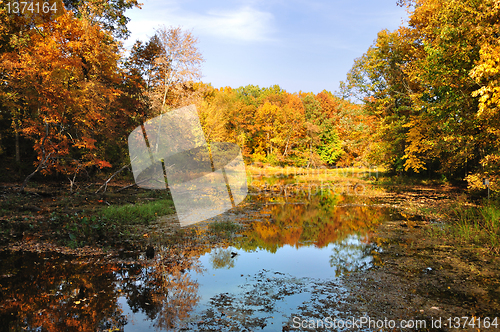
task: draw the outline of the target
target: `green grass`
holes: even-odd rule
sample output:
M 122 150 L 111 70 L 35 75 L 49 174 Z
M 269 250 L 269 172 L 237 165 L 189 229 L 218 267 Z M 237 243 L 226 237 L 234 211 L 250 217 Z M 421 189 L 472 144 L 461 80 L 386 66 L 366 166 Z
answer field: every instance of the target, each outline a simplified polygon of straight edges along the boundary
M 492 203 L 477 207 L 475 206 L 468 206 L 464 204 L 456 204 L 451 210 L 450 217 L 451 221 L 450 223 L 449 232 L 463 240 L 473 243 L 477 245 L 486 246 L 495 251 L 499 251 L 500 239 L 500 208 L 498 204 Z
M 482 205 L 473 204 L 469 202 L 465 196 L 457 197 L 456 201 L 450 204 L 443 204 L 438 207 L 424 207 L 420 206 L 410 210 L 410 213 L 423 216 L 432 220 L 442 220 L 446 223 L 433 224 L 428 231 L 430 235 L 439 238 L 444 238 L 464 244 L 487 249 L 500 255 L 500 202 L 496 201 L 487 202 L 485 200 Z
M 479 242 L 478 234 L 482 231 L 479 222 L 479 216 L 476 208 L 458 205 L 452 209 L 452 216 L 453 220 L 451 224 L 451 232 L 454 233 L 461 238 L 467 241 L 475 242 Z
M 483 223 L 483 231 L 486 232 L 487 239 L 489 240 L 491 247 L 498 248 L 500 244 L 500 207 L 492 205 L 488 205 L 480 209 L 480 213 L 482 217 Z
M 131 204 L 116 206 L 111 206 L 95 211 L 71 215 L 54 213 L 48 221 L 51 226 L 60 243 L 73 248 L 81 247 L 87 245 L 94 245 L 97 243 L 108 246 L 121 241 L 129 239 L 133 235 L 126 225 L 146 225 L 160 216 L 174 213 L 174 205 L 172 200 L 166 199 L 143 203 Z
M 168 199 L 164 199 L 145 203 L 130 204 L 119 206 L 110 206 L 99 211 L 100 216 L 112 222 L 116 222 L 120 224 L 149 224 L 149 222 L 154 221 L 157 217 L 174 213 L 174 205 L 172 200 Z
M 26 193 L 19 193 L 13 190 L 7 191 L 0 199 L 0 213 L 3 217 L 0 224 L 0 245 L 4 246 L 26 235 L 33 235 L 35 239 L 46 239 L 73 248 L 81 247 L 86 245 L 99 246 L 105 248 L 124 245 L 131 246 L 143 238 L 142 226 L 147 225 L 158 217 L 175 213 L 174 205 L 169 192 L 165 190 L 153 190 L 141 192 L 132 195 L 109 192 L 104 199 L 93 195 L 93 190 L 75 192 L 70 195 L 59 191 L 60 186 L 53 188 L 51 183 L 42 185 L 36 190 L 32 189 L 38 183 L 34 182 Z M 37 191 L 43 191 L 50 195 L 51 199 L 46 199 L 42 196 L 33 194 Z M 107 207 L 99 203 L 106 202 L 117 203 Z M 119 205 L 125 202 L 133 202 L 137 204 Z M 134 231 L 141 229 L 140 237 Z

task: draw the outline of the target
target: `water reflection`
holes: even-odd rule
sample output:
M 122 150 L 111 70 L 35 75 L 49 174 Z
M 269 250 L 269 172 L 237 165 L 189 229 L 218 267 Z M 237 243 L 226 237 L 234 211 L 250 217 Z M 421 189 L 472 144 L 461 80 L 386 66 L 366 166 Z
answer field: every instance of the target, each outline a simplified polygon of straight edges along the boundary
M 115 327 L 121 328 L 128 322 L 117 302 L 118 291 L 113 282 L 116 278 L 114 271 L 120 268 L 114 264 L 101 263 L 93 264 L 83 261 L 71 262 L 68 257 L 44 254 L 12 254 L 3 252 L 0 264 L 1 278 L 0 277 L 1 291 L 0 323 L 2 327 L 10 331 L 88 331 L 103 330 Z
M 246 215 L 253 221 L 244 232 L 226 245 L 185 246 L 157 245 L 156 254 L 152 260 L 136 255 L 123 260 L 111 260 L 101 256 L 83 260 L 60 255 L 3 252 L 0 264 L 0 323 L 10 331 L 26 330 L 31 331 L 176 331 L 182 329 L 188 331 L 219 330 L 279 330 L 289 322 L 289 318 L 313 298 L 324 296 L 341 301 L 343 291 L 338 276 L 360 269 L 366 269 L 376 264 L 377 247 L 370 242 L 370 228 L 387 218 L 387 211 L 365 205 L 356 205 L 341 196 L 317 197 L 309 201 L 272 204 L 268 201 Z M 322 288 L 330 294 L 318 294 Z
M 337 276 L 359 270 L 365 270 L 379 263 L 378 258 L 378 253 L 382 250 L 374 244 L 369 242 L 368 237 L 362 237 L 354 235 L 350 235 L 342 241 L 332 244 L 332 253 L 330 257 L 330 265 L 335 271 L 335 275 Z
M 181 321 L 189 317 L 190 313 L 197 304 L 200 298 L 197 294 L 199 285 L 197 281 L 192 279 L 189 275 L 183 274 L 179 272 L 170 275 L 164 274 L 165 272 L 160 270 L 160 276 L 161 283 L 159 287 L 155 289 L 153 297 L 153 304 L 159 308 L 154 326 L 158 330 L 168 330 L 176 328 Z
M 335 196 L 315 196 L 305 203 L 295 203 L 267 205 L 260 210 L 260 214 L 266 216 L 265 220 L 254 221 L 249 229 L 243 233 L 243 237 L 237 241 L 237 246 L 247 250 L 263 249 L 273 252 L 286 244 L 298 248 L 311 245 L 321 248 L 338 241 L 342 241 L 346 236 L 360 231 L 367 233 L 373 226 L 377 225 L 387 217 L 387 212 L 382 209 L 373 208 L 368 205 L 346 205 L 345 197 L 337 195 Z
M 176 328 L 181 321 L 188 318 L 190 313 L 200 300 L 198 293 L 199 284 L 190 274 L 202 273 L 197 259 L 204 251 L 192 250 L 187 250 L 180 252 L 174 248 L 160 247 L 153 260 L 141 261 L 141 268 L 134 274 L 125 274 L 119 281 L 118 285 L 123 288 L 121 297 L 125 299 L 131 314 L 139 314 L 152 323 L 155 330 L 171 330 Z
M 210 263 L 214 269 L 220 269 L 224 268 L 227 269 L 234 268 L 236 259 L 235 260 L 236 254 L 229 248 L 222 248 L 218 247 L 213 249 L 210 253 Z

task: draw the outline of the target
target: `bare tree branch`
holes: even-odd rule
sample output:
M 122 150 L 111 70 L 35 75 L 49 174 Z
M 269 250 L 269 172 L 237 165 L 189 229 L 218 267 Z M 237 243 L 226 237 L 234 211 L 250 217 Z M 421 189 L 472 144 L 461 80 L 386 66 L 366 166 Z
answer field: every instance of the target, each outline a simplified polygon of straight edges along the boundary
M 157 29 L 154 39 L 158 42 L 160 49 L 160 54 L 154 61 L 153 65 L 157 74 L 151 85 L 152 89 L 149 94 L 150 99 L 154 109 L 164 112 L 169 94 L 174 93 L 175 98 L 174 107 L 183 103 L 187 96 L 184 90 L 186 84 L 201 79 L 201 64 L 204 60 L 196 45 L 198 41 L 189 31 L 184 31 L 179 27 L 167 27 L 163 26 Z
M 106 192 L 108 183 L 118 174 L 123 170 L 127 168 L 132 164 L 130 163 L 126 165 L 125 165 L 108 178 L 105 182 L 100 188 L 95 191 L 95 194 L 97 194 L 100 190 L 104 188 L 104 191 L 102 192 Z

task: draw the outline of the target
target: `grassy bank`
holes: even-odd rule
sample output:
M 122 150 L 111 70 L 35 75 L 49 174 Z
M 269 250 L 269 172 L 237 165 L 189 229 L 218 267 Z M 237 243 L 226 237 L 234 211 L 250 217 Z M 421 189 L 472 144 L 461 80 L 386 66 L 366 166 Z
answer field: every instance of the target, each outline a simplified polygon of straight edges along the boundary
M 61 184 L 41 183 L 32 185 L 26 192 L 21 193 L 13 189 L 1 191 L 0 202 L 0 245 L 5 246 L 15 243 L 47 242 L 72 248 L 76 248 L 84 246 L 107 247 L 118 247 L 125 243 L 130 244 L 132 235 L 138 227 L 145 226 L 160 216 L 172 214 L 175 212 L 174 205 L 169 193 L 165 191 L 145 190 L 134 188 L 122 191 L 110 190 L 103 194 L 94 194 L 96 189 L 89 186 L 71 194 Z
M 175 213 L 173 201 L 170 199 L 161 199 L 159 200 L 143 203 L 122 205 L 120 206 L 112 206 L 106 207 L 98 211 L 97 215 L 101 218 L 110 222 L 118 224 L 148 224 L 159 216 Z
M 154 201 L 134 203 L 136 204 L 113 205 L 93 210 L 84 211 L 79 214 L 70 215 L 66 214 L 54 214 L 49 220 L 50 227 L 55 230 L 55 234 L 58 242 L 71 248 L 76 248 L 88 245 L 113 246 L 131 242 L 131 238 L 137 239 L 135 226 L 144 226 L 155 220 L 160 216 L 172 214 L 175 212 L 172 199 L 160 199 Z
M 454 237 L 465 243 L 480 247 L 487 248 L 497 254 L 500 254 L 500 205 L 496 202 L 490 202 L 480 206 L 476 206 L 463 202 L 456 202 L 449 207 L 445 212 L 449 220 L 447 226 L 441 229 L 445 236 Z

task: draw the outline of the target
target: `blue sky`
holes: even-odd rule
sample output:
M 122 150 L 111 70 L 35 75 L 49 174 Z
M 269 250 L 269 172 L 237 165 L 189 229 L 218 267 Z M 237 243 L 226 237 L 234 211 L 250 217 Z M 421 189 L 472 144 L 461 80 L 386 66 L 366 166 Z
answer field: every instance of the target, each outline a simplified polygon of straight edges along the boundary
M 131 20 L 128 25 L 131 35 L 124 45 L 129 48 L 137 38 L 146 42 L 158 26 L 180 26 L 198 38 L 198 47 L 205 60 L 202 67 L 203 81 L 215 87 L 230 86 L 234 88 L 251 84 L 266 87 L 276 84 L 291 93 L 300 91 L 317 93 L 325 89 L 333 92 L 337 90 L 340 81 L 344 80 L 355 59 L 363 54 L 374 41 L 378 31 L 383 29 L 394 30 L 403 23 L 407 16 L 405 9 L 397 6 L 395 0 L 333 0 L 329 1 L 305 0 L 222 0 L 213 1 L 192 0 L 140 0 L 143 4 L 142 9 L 129 10 L 125 13 Z

